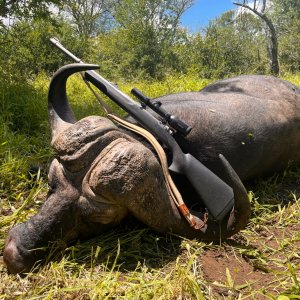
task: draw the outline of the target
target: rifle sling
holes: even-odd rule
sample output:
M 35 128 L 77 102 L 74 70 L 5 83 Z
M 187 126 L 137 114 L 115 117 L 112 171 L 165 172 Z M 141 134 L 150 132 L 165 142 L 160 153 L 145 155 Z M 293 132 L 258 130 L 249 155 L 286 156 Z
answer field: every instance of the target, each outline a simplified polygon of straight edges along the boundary
M 186 219 L 192 227 L 196 229 L 200 229 L 204 227 L 206 223 L 198 218 L 194 217 L 184 202 L 182 197 L 173 180 L 169 172 L 167 160 L 165 152 L 154 136 L 148 131 L 141 127 L 126 121 L 112 114 L 108 114 L 107 117 L 112 120 L 116 122 L 123 127 L 128 129 L 142 136 L 152 145 L 155 150 L 157 154 L 162 168 L 163 174 L 169 194 L 175 204 L 181 213 Z
M 142 136 L 152 145 L 156 152 L 158 156 L 169 195 L 180 212 L 185 218 L 191 226 L 195 229 L 199 230 L 205 227 L 207 220 L 207 216 L 208 215 L 204 214 L 204 222 L 199 218 L 194 216 L 190 211 L 184 202 L 182 197 L 173 180 L 169 172 L 167 158 L 165 152 L 162 147 L 156 139 L 150 132 L 143 128 L 116 116 L 112 113 L 111 109 L 101 98 L 93 89 L 89 83 L 84 77 L 83 74 L 83 78 L 88 87 L 102 106 L 108 118 L 117 123 L 121 126 Z

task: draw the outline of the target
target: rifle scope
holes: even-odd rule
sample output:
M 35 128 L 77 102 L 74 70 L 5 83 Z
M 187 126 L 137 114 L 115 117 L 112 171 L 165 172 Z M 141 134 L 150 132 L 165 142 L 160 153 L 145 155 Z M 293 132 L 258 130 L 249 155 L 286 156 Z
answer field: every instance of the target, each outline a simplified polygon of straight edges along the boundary
M 149 98 L 142 93 L 141 91 L 134 87 L 131 91 L 132 94 L 142 102 L 142 105 L 145 109 L 146 105 L 163 118 L 163 122 L 166 123 L 173 129 L 177 132 L 184 136 L 187 136 L 192 129 L 192 127 L 191 127 L 179 119 L 175 116 L 169 113 L 162 107 L 162 103 L 159 101 L 154 101 Z

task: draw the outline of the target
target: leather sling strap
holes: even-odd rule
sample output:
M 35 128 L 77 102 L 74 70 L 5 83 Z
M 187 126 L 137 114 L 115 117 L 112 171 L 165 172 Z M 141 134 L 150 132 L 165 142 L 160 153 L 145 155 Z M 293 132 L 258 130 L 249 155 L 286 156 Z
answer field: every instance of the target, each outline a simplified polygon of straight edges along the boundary
M 121 126 L 142 136 L 152 145 L 156 152 L 158 156 L 162 169 L 165 182 L 167 187 L 168 193 L 180 212 L 185 218 L 192 227 L 196 229 L 201 229 L 206 225 L 207 217 L 205 213 L 204 221 L 196 217 L 192 214 L 184 202 L 182 197 L 173 180 L 169 172 L 167 158 L 165 152 L 162 147 L 153 135 L 148 131 L 141 127 L 131 123 L 125 120 L 114 115 L 109 107 L 92 88 L 87 80 L 85 80 L 83 74 L 83 78 L 88 87 L 102 106 L 108 118 L 117 123 Z

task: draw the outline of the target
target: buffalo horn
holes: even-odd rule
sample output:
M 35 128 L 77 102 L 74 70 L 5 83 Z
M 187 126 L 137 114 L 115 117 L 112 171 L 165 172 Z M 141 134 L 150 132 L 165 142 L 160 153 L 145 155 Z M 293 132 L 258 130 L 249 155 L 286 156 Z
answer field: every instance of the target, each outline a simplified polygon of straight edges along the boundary
M 250 217 L 251 212 L 250 208 L 250 204 L 247 192 L 244 186 L 239 177 L 224 156 L 220 154 L 219 157 L 223 165 L 225 173 L 227 183 L 233 188 L 235 202 L 229 218 L 227 224 L 227 230 L 229 234 L 237 232 L 242 229 L 246 226 Z
M 68 77 L 75 73 L 89 70 L 98 69 L 99 65 L 76 63 L 72 64 L 69 64 L 62 67 L 54 74 L 50 83 L 48 97 L 48 105 L 49 121 L 51 126 L 52 142 L 53 142 L 60 132 L 67 128 L 70 124 L 74 124 L 76 121 L 74 114 L 69 104 L 68 99 L 66 93 L 66 84 Z

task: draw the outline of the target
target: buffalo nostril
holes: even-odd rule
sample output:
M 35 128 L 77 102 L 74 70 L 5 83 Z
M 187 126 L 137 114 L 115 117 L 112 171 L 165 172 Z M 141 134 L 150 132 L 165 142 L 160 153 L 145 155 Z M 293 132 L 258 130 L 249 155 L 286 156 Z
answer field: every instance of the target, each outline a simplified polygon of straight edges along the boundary
M 9 273 L 14 274 L 27 272 L 31 269 L 30 268 L 21 254 L 17 247 L 16 243 L 15 243 L 13 238 L 10 237 L 6 244 L 3 255 L 3 260 L 7 267 Z

